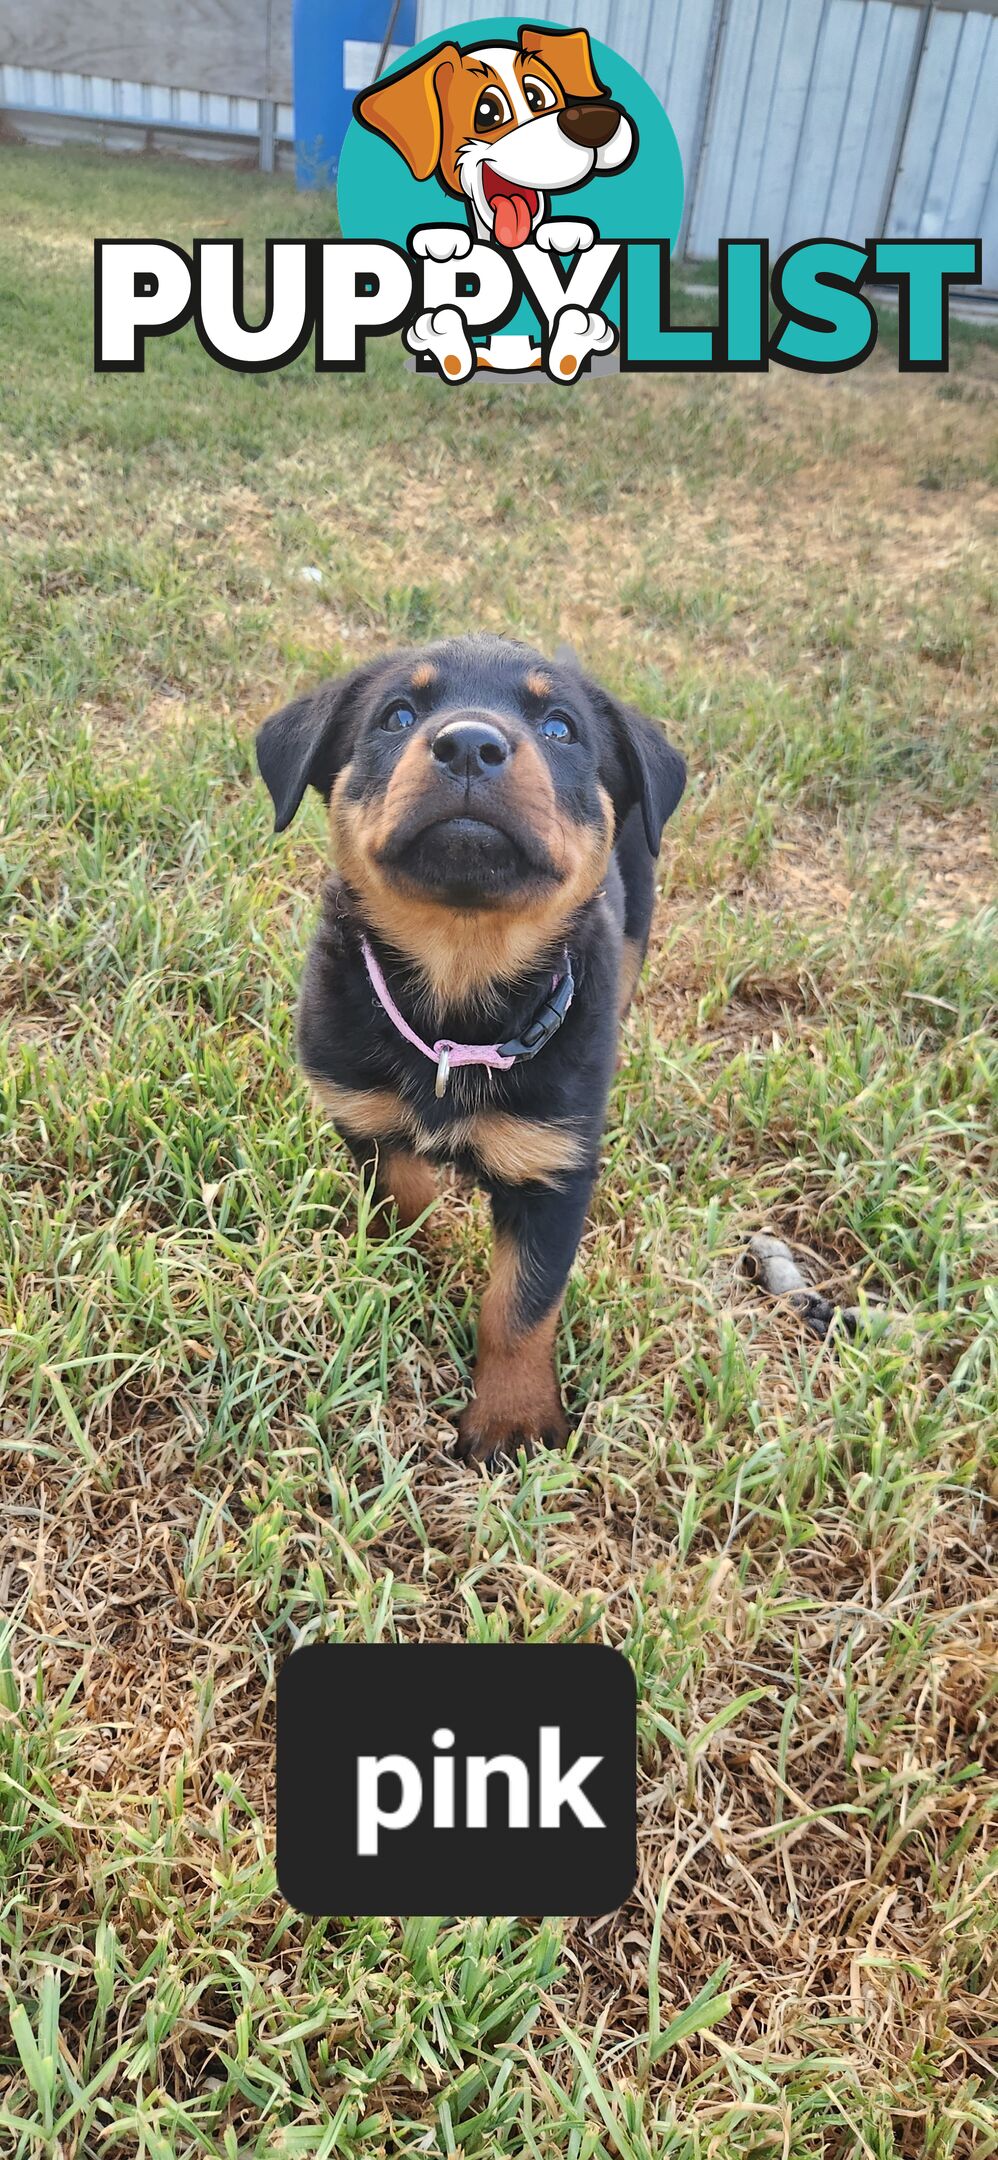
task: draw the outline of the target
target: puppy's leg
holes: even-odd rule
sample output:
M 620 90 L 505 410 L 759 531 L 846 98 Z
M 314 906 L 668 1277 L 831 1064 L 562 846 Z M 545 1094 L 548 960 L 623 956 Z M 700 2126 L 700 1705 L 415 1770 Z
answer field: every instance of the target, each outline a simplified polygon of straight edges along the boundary
M 494 1246 L 492 1274 L 481 1307 L 473 1399 L 459 1418 L 459 1453 L 466 1462 L 487 1462 L 497 1454 L 563 1443 L 570 1428 L 560 1400 L 554 1348 L 562 1296 L 587 1212 L 593 1177 L 588 1171 L 553 1189 L 539 1184 L 492 1187 Z
M 369 1138 L 360 1138 L 340 1128 L 341 1135 L 348 1145 L 363 1179 L 373 1183 L 375 1205 L 372 1211 L 371 1226 L 376 1233 L 386 1233 L 390 1227 L 392 1209 L 399 1227 L 409 1228 L 438 1195 L 437 1176 L 430 1164 L 397 1141 L 376 1142 Z
M 394 1207 L 398 1224 L 402 1228 L 409 1228 L 438 1195 L 438 1181 L 432 1166 L 424 1159 L 401 1147 L 388 1147 L 381 1150 L 375 1181 L 375 1193 L 380 1209 Z
M 618 983 L 618 1017 L 622 1020 L 626 1016 L 635 993 L 645 959 L 645 943 L 625 934 L 622 943 Z

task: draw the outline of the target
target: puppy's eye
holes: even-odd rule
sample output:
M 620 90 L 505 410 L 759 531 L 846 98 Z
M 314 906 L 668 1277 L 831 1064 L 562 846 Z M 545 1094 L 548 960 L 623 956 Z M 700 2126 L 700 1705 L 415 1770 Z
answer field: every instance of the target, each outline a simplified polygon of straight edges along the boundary
M 504 124 L 512 117 L 509 105 L 503 93 L 497 89 L 491 87 L 481 95 L 475 108 L 474 125 L 478 130 L 489 132 Z
M 546 739 L 559 742 L 568 742 L 576 740 L 576 730 L 573 723 L 565 713 L 559 711 L 548 713 L 541 722 L 539 731 Z
M 555 93 L 552 87 L 537 78 L 525 77 L 523 81 L 523 90 L 525 99 L 531 111 L 537 113 L 552 109 L 557 102 Z
M 389 708 L 383 716 L 380 723 L 382 730 L 390 732 L 400 732 L 416 724 L 416 716 L 412 708 L 404 703 L 399 703 Z

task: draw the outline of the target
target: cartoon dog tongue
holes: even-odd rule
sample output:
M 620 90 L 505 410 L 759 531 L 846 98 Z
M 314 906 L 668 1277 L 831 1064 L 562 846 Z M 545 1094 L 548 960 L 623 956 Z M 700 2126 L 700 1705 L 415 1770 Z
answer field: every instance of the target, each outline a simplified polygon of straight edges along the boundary
M 498 195 L 493 204 L 495 238 L 500 245 L 506 248 L 515 248 L 524 243 L 530 233 L 531 215 L 526 199 L 519 193 Z

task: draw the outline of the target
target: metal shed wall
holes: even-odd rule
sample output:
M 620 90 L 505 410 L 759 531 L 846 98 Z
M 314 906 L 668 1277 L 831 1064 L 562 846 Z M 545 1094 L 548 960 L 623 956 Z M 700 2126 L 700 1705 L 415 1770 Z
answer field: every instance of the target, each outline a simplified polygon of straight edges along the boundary
M 890 210 L 890 231 L 900 236 L 982 235 L 984 243 L 984 285 L 998 287 L 998 19 L 994 11 L 934 10 L 930 18 Z
M 916 10 L 875 0 L 745 0 L 729 13 L 719 56 L 690 233 L 692 253 L 713 256 L 720 235 L 769 237 L 773 255 L 795 240 L 822 234 L 863 241 L 879 229 L 918 27 Z

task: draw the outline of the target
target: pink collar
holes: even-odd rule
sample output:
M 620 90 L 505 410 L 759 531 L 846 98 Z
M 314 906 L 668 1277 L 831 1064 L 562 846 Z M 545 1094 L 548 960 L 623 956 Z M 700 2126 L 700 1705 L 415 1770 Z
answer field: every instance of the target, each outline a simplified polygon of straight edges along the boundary
M 571 1004 L 575 986 L 567 948 L 563 975 L 552 977 L 552 992 L 525 1028 L 522 1036 L 501 1044 L 462 1044 L 442 1038 L 430 1046 L 409 1026 L 392 998 L 383 973 L 366 937 L 361 935 L 360 942 L 367 973 L 377 999 L 397 1030 L 409 1044 L 437 1066 L 435 1093 L 439 1100 L 446 1091 L 450 1071 L 454 1067 L 476 1065 L 507 1072 L 515 1063 L 533 1058 L 559 1028 Z

